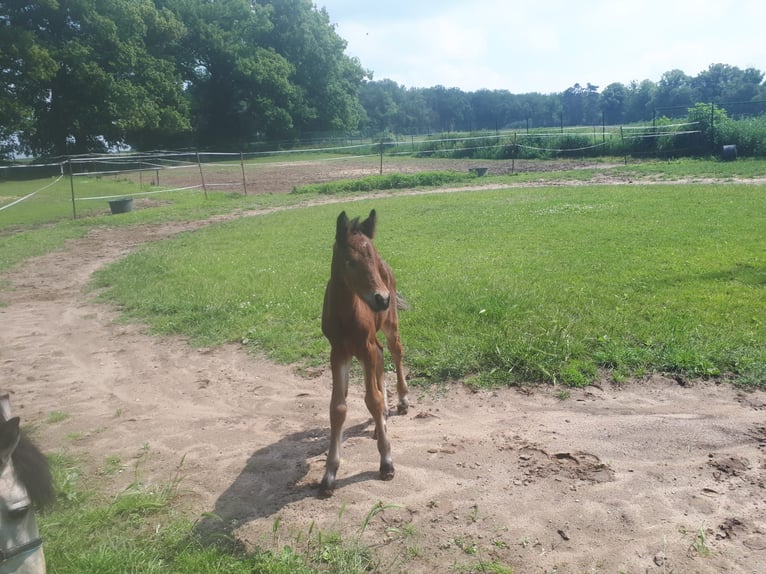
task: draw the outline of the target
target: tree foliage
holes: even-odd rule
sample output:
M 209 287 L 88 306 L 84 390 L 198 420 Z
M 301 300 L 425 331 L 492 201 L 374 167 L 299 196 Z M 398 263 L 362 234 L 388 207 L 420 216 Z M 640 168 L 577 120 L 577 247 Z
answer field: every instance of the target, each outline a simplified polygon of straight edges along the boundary
M 238 148 L 257 138 L 294 138 L 310 130 L 346 130 L 356 128 L 363 113 L 357 93 L 365 73 L 357 61 L 344 54 L 346 42 L 336 34 L 325 11 L 317 11 L 309 0 L 276 0 L 269 2 L 246 0 L 9 0 L 0 5 L 0 157 L 18 151 L 38 155 L 67 154 L 105 151 L 120 144 L 144 148 L 185 145 Z
M 28 43 L 27 53 L 38 55 L 36 59 L 16 58 L 5 71 L 21 79 L 13 85 L 20 95 L 18 106 L 26 112 L 22 124 L 17 126 L 18 148 L 38 154 L 80 153 L 105 150 L 111 145 L 128 141 L 133 134 L 191 129 L 184 113 L 184 99 L 179 78 L 166 54 L 172 54 L 183 29 L 171 13 L 158 11 L 149 0 L 71 0 L 67 2 L 48 1 L 34 3 L 11 1 L 3 3 L 4 12 L 0 17 L 14 34 L 22 36 Z M 23 82 L 20 75 L 23 68 L 34 69 L 35 82 Z
M 752 68 L 744 70 L 723 64 L 714 64 L 694 78 L 677 69 L 665 72 L 658 83 L 647 80 L 628 84 L 612 83 L 599 92 L 597 85 L 577 83 L 560 93 L 546 94 L 535 93 L 513 94 L 505 90 L 481 90 L 471 93 L 441 86 L 430 88 L 408 89 L 389 80 L 365 82 L 361 91 L 361 98 L 367 114 L 365 128 L 372 132 L 390 130 L 402 133 L 424 133 L 428 131 L 471 130 L 489 130 L 513 128 L 616 124 L 653 120 L 660 116 L 685 118 L 689 108 L 700 102 L 719 104 L 764 102 L 766 95 L 762 72 Z M 405 102 L 417 100 L 426 106 L 413 123 L 411 114 L 404 118 L 401 111 Z
M 0 4 L 0 159 L 19 153 L 56 155 L 106 151 L 125 144 L 138 149 L 189 147 L 241 150 L 265 140 L 277 145 L 324 132 L 417 133 L 628 123 L 663 117 L 684 117 L 697 102 L 750 102 L 766 100 L 762 71 L 716 63 L 693 78 L 677 68 L 664 73 L 658 82 L 611 83 L 601 90 L 591 83 L 578 83 L 557 94 L 513 94 L 506 90 L 463 91 L 452 87 L 407 88 L 387 79 L 376 81 L 358 60 L 345 54 L 346 42 L 337 33 L 326 10 L 308 0 L 6 0 Z

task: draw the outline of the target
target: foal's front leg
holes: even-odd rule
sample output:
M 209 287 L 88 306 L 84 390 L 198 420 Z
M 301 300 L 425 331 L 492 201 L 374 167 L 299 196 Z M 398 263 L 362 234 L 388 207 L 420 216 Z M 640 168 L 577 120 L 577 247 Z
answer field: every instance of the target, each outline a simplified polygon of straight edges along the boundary
M 340 455 L 343 426 L 345 422 L 347 410 L 346 400 L 347 396 L 351 357 L 343 356 L 334 349 L 331 352 L 331 366 L 333 382 L 330 409 L 331 435 L 325 473 L 320 484 L 320 495 L 329 496 L 335 488 L 336 474 L 340 464 Z
M 383 375 L 383 349 L 375 342 L 367 346 L 367 356 L 363 358 L 365 377 L 365 403 L 375 423 L 375 436 L 380 456 L 380 479 L 385 480 L 391 480 L 394 476 L 394 468 L 392 460 L 390 442 L 387 436 L 386 419 L 386 401 L 382 391 L 383 386 L 381 383 Z

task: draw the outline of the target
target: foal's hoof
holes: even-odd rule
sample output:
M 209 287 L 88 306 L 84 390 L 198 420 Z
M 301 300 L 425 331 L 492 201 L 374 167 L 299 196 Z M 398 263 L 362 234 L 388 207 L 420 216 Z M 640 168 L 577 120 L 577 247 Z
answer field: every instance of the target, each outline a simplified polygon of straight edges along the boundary
M 331 498 L 334 492 L 334 487 L 325 487 L 324 485 L 320 485 L 318 493 L 318 497 L 321 498 Z
M 388 465 L 381 465 L 380 470 L 380 479 L 384 481 L 389 481 L 393 479 L 395 473 L 394 468 L 392 463 Z
M 409 403 L 407 402 L 402 402 L 404 403 L 399 403 L 397 407 L 397 411 L 398 415 L 405 415 L 408 413 Z
M 320 498 L 327 498 L 332 496 L 335 488 L 335 483 L 334 479 L 329 479 L 326 475 L 322 480 L 319 487 L 319 492 L 318 494 Z

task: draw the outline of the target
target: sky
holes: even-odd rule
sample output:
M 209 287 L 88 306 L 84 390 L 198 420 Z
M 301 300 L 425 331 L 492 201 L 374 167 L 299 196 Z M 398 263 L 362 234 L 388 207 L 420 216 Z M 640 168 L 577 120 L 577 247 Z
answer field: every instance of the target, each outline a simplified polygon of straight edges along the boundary
M 364 69 L 373 71 L 373 80 L 389 79 L 406 87 L 456 87 L 469 93 L 481 89 L 505 89 L 515 94 L 533 92 L 548 93 L 561 92 L 577 83 L 583 86 L 590 82 L 602 89 L 611 83 L 650 80 L 658 83 L 663 73 L 677 68 L 693 77 L 716 62 L 766 72 L 766 1 L 760 0 L 421 0 L 314 0 L 316 8 L 325 8 L 339 35 L 347 41 L 346 54 L 357 58 Z

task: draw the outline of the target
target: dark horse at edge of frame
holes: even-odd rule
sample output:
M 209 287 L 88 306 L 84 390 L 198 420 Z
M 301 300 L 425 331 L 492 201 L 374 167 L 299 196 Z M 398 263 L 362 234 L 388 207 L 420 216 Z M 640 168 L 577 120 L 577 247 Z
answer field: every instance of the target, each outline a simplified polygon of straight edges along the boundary
M 40 508 L 53 502 L 55 495 L 51 474 L 46 458 L 20 430 L 18 417 L 11 417 L 9 398 L 7 394 L 0 394 L 0 574 L 45 574 L 46 568 L 42 544 L 32 506 Z
M 372 241 L 376 232 L 377 215 L 373 208 L 366 220 L 349 219 L 344 211 L 337 218 L 330 277 L 325 292 L 322 319 L 322 331 L 331 344 L 330 361 L 333 381 L 330 408 L 331 435 L 325 473 L 320 485 L 320 495 L 329 496 L 334 489 L 339 466 L 343 427 L 346 417 L 350 364 L 355 356 L 364 369 L 365 403 L 375 423 L 375 436 L 380 457 L 380 479 L 389 481 L 395 476 L 386 424 L 388 411 L 384 369 L 383 349 L 377 337 L 378 330 L 384 334 L 396 368 L 399 414 L 406 414 L 409 405 L 407 388 L 402 365 L 403 350 L 399 335 L 397 308 L 406 308 L 406 304 L 398 294 L 392 270 L 379 255 Z

